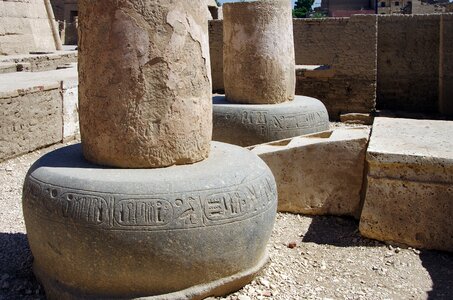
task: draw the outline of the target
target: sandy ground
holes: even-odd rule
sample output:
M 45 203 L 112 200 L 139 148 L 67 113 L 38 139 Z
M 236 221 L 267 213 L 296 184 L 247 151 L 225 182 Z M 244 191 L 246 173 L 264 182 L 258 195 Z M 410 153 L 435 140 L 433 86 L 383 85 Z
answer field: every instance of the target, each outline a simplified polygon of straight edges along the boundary
M 327 216 L 323 217 L 309 217 L 287 214 L 278 214 L 271 240 L 268 245 L 270 261 L 267 267 L 258 278 L 238 292 L 225 298 L 242 300 L 253 299 L 453 299 L 453 254 L 433 251 L 421 251 L 414 249 L 402 249 L 371 240 L 361 238 L 358 231 L 358 221 L 351 219 Z M 21 206 L 21 191 L 24 177 L 31 164 L 43 154 L 56 147 L 50 147 L 0 164 L 0 299 L 45 299 L 44 291 L 34 277 L 31 269 L 32 259 L 27 240 Z

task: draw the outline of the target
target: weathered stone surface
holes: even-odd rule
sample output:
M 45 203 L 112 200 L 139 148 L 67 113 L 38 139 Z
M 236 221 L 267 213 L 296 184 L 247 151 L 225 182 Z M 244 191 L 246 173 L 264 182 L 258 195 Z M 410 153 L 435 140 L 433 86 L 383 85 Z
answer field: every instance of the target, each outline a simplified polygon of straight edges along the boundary
M 6 55 L 28 53 L 31 51 L 56 51 L 55 41 L 52 36 L 51 24 L 45 6 L 44 1 L 40 0 L 25 0 L 20 1 L 0 1 L 0 55 Z
M 11 91 L 9 95 L 0 89 L 0 161 L 22 154 L 62 141 L 62 107 L 60 91 L 57 82 L 54 87 L 49 87 L 45 90 L 38 89 L 27 91 Z
M 227 102 L 224 96 L 215 96 L 213 103 L 213 140 L 229 143 L 242 146 L 248 146 L 278 140 L 292 137 L 300 135 L 324 131 L 329 129 L 329 118 L 325 106 L 318 100 L 313 98 L 301 96 L 296 96 L 294 101 L 270 105 L 265 104 L 261 105 L 255 104 L 251 105 L 243 104 L 238 104 Z
M 353 113 L 369 113 L 375 110 L 376 106 L 377 50 L 377 15 L 357 15 L 349 18 L 294 19 L 294 34 L 296 62 L 296 94 L 308 96 L 316 98 L 323 102 L 327 109 L 331 119 L 338 120 L 340 114 Z M 306 69 L 306 65 L 322 65 L 314 70 Z
M 61 86 L 62 92 L 63 119 L 63 138 L 67 140 L 68 139 L 72 139 L 78 135 L 80 131 L 79 132 L 78 96 L 78 79 L 68 80 L 63 81 Z
M 439 55 L 440 15 L 432 14 L 428 15 L 379 15 L 378 20 L 378 65 L 377 80 L 378 84 L 377 93 L 378 109 L 401 110 L 416 112 L 436 112 L 438 108 L 439 88 Z
M 372 125 L 373 123 L 374 118 L 371 114 L 357 113 L 347 113 L 349 114 L 344 114 L 340 115 L 340 121 L 346 123 L 355 124 Z
M 70 51 L 58 51 L 54 53 L 38 54 L 20 54 L 16 55 L 0 56 L 0 63 L 15 64 L 17 71 L 25 71 L 38 72 L 54 70 L 63 66 L 67 64 L 77 63 L 77 51 L 72 50 Z
M 153 169 L 125 169 L 100 167 L 84 160 L 80 145 L 74 145 L 57 150 L 43 157 L 31 167 L 25 182 L 23 201 L 23 208 L 29 242 L 34 258 L 34 271 L 44 286 L 49 299 L 79 299 L 83 298 L 104 299 L 130 298 L 158 295 L 158 299 L 201 299 L 208 296 L 222 295 L 238 289 L 251 280 L 266 262 L 266 245 L 272 231 L 277 205 L 277 191 L 272 173 L 263 161 L 246 149 L 221 143 L 212 143 L 211 155 L 205 160 L 196 164 Z
M 69 135 L 73 136 L 79 132 L 75 127 L 78 114 L 74 106 L 77 99 L 75 94 L 77 90 L 77 69 L 73 68 L 43 72 L 19 72 L 4 74 L 0 74 L 0 161 L 19 155 L 30 152 L 43 147 L 63 141 L 63 132 L 68 139 L 66 127 L 72 123 L 73 132 Z
M 218 92 L 224 92 L 223 55 L 223 20 L 210 20 L 209 23 L 209 37 L 210 51 L 211 63 L 212 83 L 212 87 L 213 91 Z
M 361 218 L 360 230 L 363 235 L 375 239 L 405 244 L 416 247 L 453 251 L 453 222 L 451 217 L 453 213 L 453 141 L 451 137 L 453 122 L 443 121 L 376 118 L 367 155 L 367 160 L 369 165 L 367 193 Z
M 80 0 L 79 5 L 79 24 L 80 28 L 79 67 L 80 84 L 79 93 L 80 127 L 84 154 L 87 159 L 98 164 L 123 167 L 159 167 L 197 162 L 208 156 L 212 125 L 210 62 L 208 36 L 207 7 L 204 0 L 188 1 L 183 0 L 173 1 L 120 1 L 108 0 L 98 1 Z
M 440 68 L 439 73 L 440 77 L 439 106 L 440 113 L 448 116 L 453 117 L 453 14 L 441 14 L 441 21 L 440 44 L 440 62 L 439 66 Z M 451 5 L 452 9 L 453 5 Z
M 252 147 L 252 152 L 260 156 L 271 169 L 276 179 L 279 197 L 278 206 L 279 211 L 317 215 L 345 215 L 359 217 L 361 208 L 361 194 L 363 182 L 366 149 L 370 131 L 369 127 L 354 127 L 352 128 L 341 128 L 316 134 L 292 138 Z
M 294 99 L 295 90 L 294 53 L 293 28 L 291 10 L 291 2 L 286 0 L 266 0 L 253 2 L 235 3 L 227 3 L 223 5 L 224 23 L 224 84 L 226 97 L 230 102 L 254 104 L 272 104 L 285 102 Z

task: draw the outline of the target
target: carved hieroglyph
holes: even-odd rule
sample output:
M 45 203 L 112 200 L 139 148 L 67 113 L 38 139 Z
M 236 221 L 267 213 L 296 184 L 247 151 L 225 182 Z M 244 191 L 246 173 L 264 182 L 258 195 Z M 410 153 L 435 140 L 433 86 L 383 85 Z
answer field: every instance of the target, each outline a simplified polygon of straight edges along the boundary
M 295 91 L 295 63 L 292 16 L 291 11 L 291 0 L 266 0 L 262 1 L 243 3 L 228 3 L 223 6 L 224 22 L 224 79 L 225 93 L 228 101 L 237 103 L 260 104 L 272 104 L 285 102 L 294 99 Z
M 129 168 L 150 168 L 198 162 L 208 156 L 212 127 L 210 58 L 209 54 L 207 10 L 204 0 L 187 1 L 183 0 L 172 1 L 162 0 L 151 1 L 133 0 L 106 0 L 98 1 L 80 0 L 79 5 L 80 26 L 79 67 L 80 84 L 79 91 L 80 127 L 85 159 L 98 164 Z

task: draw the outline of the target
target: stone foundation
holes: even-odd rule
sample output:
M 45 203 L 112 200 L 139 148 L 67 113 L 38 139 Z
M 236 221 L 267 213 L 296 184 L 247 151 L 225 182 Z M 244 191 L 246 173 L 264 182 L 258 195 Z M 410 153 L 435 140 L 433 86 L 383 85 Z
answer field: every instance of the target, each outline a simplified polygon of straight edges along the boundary
M 453 213 L 453 145 L 451 137 L 453 123 L 446 121 L 418 120 L 382 118 L 376 118 L 367 154 L 367 161 L 369 166 L 367 194 L 361 217 L 360 228 L 361 234 L 367 237 L 389 242 L 406 244 L 413 247 L 453 251 L 453 229 L 451 217 Z

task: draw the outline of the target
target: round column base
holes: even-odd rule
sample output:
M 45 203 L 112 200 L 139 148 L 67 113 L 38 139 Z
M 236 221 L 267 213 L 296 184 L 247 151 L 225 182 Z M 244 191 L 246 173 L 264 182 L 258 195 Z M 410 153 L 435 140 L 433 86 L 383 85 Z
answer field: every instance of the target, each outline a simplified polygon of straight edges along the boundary
M 232 145 L 212 142 L 210 158 L 196 164 L 156 169 L 128 169 L 106 168 L 84 161 L 80 144 L 61 148 L 42 157 L 31 168 L 24 182 L 23 207 L 27 233 L 34 260 L 34 270 L 49 299 L 170 299 L 192 298 L 199 299 L 210 296 L 219 296 L 236 290 L 247 284 L 264 265 L 267 259 L 266 246 L 271 233 L 276 213 L 277 195 L 274 177 L 265 163 L 249 151 Z
M 243 146 L 247 146 L 274 141 L 287 138 L 329 130 L 329 117 L 325 106 L 318 100 L 314 98 L 302 96 L 296 96 L 293 101 L 277 104 L 261 104 L 257 105 L 245 104 L 236 104 L 228 102 L 224 96 L 215 96 L 213 99 L 213 140 Z

